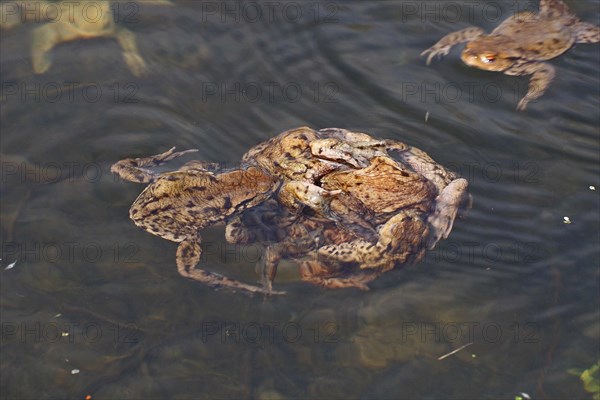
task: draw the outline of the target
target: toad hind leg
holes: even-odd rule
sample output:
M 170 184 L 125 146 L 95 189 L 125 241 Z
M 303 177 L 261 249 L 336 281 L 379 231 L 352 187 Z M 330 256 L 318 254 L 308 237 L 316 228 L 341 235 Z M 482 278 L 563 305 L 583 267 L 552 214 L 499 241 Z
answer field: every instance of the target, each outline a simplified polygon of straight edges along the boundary
M 115 36 L 123 51 L 123 57 L 133 75 L 139 77 L 143 75 L 146 70 L 146 65 L 137 48 L 135 35 L 130 31 L 124 28 L 119 28 Z
M 227 289 L 244 293 L 250 295 L 257 293 L 268 295 L 275 294 L 282 294 L 285 292 L 270 291 L 257 286 L 250 285 L 234 280 L 228 278 L 219 274 L 195 268 L 200 261 L 201 252 L 200 241 L 200 234 L 194 237 L 187 238 L 178 245 L 176 256 L 176 260 L 178 271 L 184 277 L 200 282 L 209 286 L 214 289 Z
M 434 45 L 421 53 L 421 57 L 429 53 L 426 64 L 430 65 L 432 58 L 436 56 L 442 57 L 448 54 L 452 46 L 462 43 L 471 41 L 483 35 L 484 33 L 483 29 L 475 27 L 471 27 L 450 33 L 445 36 Z
M 553 66 L 545 63 L 528 63 L 512 67 L 505 71 L 506 74 L 511 75 L 532 75 L 529 82 L 528 91 L 524 97 L 518 102 L 517 110 L 522 111 L 526 109 L 527 104 L 531 101 L 535 100 L 542 96 L 554 78 L 555 74 L 555 70 Z
M 32 32 L 31 54 L 33 70 L 37 74 L 41 74 L 47 71 L 52 64 L 52 59 L 50 53 L 53 47 L 62 41 L 59 32 L 53 24 L 45 24 L 36 28 Z
M 302 280 L 330 289 L 349 288 L 357 288 L 364 291 L 370 290 L 367 284 L 377 278 L 381 273 L 377 271 L 360 272 L 348 275 L 344 277 L 332 277 L 331 272 L 327 267 L 317 261 L 303 261 L 300 266 L 300 271 Z
M 300 256 L 305 253 L 310 246 L 308 243 L 300 240 L 289 239 L 282 242 L 272 244 L 266 247 L 264 256 L 259 265 L 259 270 L 261 268 L 262 282 L 268 292 L 272 293 L 272 284 L 276 275 L 279 262 L 285 257 L 295 257 Z
M 154 182 L 159 175 L 142 167 L 153 166 L 158 166 L 166 162 L 185 154 L 199 151 L 196 149 L 192 149 L 180 152 L 174 152 L 175 146 L 169 150 L 163 153 L 153 156 L 141 158 L 130 158 L 121 160 L 111 166 L 111 172 L 117 174 L 120 178 L 130 182 L 141 183 L 145 183 Z

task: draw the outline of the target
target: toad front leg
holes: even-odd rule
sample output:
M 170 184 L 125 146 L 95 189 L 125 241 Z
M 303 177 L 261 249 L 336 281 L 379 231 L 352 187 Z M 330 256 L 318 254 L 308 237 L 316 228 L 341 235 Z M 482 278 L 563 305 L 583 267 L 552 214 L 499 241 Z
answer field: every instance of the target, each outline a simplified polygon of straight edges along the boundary
M 528 91 L 524 97 L 518 102 L 517 110 L 522 111 L 526 109 L 527 104 L 531 101 L 535 100 L 543 95 L 555 76 L 555 69 L 551 65 L 544 63 L 527 63 L 514 66 L 504 72 L 508 75 L 514 75 L 518 76 L 525 75 L 532 75 L 529 84 Z
M 111 166 L 111 172 L 117 174 L 121 179 L 132 182 L 139 183 L 147 183 L 154 182 L 160 175 L 142 167 L 154 166 L 158 166 L 185 154 L 199 151 L 196 149 L 192 149 L 180 152 L 174 152 L 175 146 L 169 150 L 163 153 L 153 156 L 141 158 L 130 158 L 119 161 Z
M 340 229 L 353 233 L 357 236 L 369 239 L 375 239 L 376 233 L 371 222 L 375 219 L 373 211 L 369 209 L 359 200 L 341 190 L 327 190 L 315 185 L 309 183 L 298 181 L 289 181 L 281 189 L 278 195 L 278 200 L 286 207 L 291 210 L 300 210 L 304 206 L 309 207 L 321 216 L 335 222 Z
M 176 260 L 178 271 L 184 277 L 203 283 L 214 289 L 227 289 L 237 291 L 251 295 L 257 293 L 268 295 L 275 294 L 283 294 L 286 292 L 274 291 L 256 286 L 250 285 L 234 280 L 228 278 L 219 274 L 196 268 L 196 265 L 200 262 L 201 252 L 201 237 L 198 235 L 186 238 L 178 245 L 176 256 Z
M 472 27 L 450 33 L 445 36 L 434 45 L 421 53 L 421 57 L 429 53 L 426 64 L 430 65 L 432 58 L 436 56 L 442 57 L 448 54 L 452 46 L 462 43 L 469 42 L 483 35 L 484 31 L 480 28 L 475 27 Z

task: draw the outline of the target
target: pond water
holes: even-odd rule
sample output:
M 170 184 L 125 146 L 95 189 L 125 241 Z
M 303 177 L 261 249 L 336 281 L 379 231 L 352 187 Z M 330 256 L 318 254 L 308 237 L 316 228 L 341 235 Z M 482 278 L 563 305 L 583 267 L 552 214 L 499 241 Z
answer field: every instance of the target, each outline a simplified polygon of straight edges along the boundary
M 420 53 L 449 32 L 475 24 L 489 31 L 517 10 L 537 9 L 537 1 L 435 2 L 431 1 L 225 2 L 175 0 L 172 8 L 122 2 L 113 7 L 118 24 L 134 32 L 149 71 L 139 79 L 128 70 L 116 41 L 108 39 L 73 41 L 52 49 L 53 65 L 44 75 L 32 73 L 29 37 L 36 24 L 27 24 L 2 32 L 0 62 L 2 93 L 0 117 L 2 170 L 1 205 L 1 282 L 2 332 L 0 369 L 2 398 L 291 398 L 513 398 L 523 392 L 534 398 L 591 398 L 572 369 L 587 369 L 599 360 L 599 203 L 600 45 L 580 43 L 552 62 L 558 76 L 545 95 L 522 113 L 515 110 L 529 79 L 472 69 L 461 63 L 458 49 L 427 67 Z M 283 265 L 274 285 L 288 295 L 266 299 L 215 291 L 177 275 L 174 244 L 137 229 L 128 217 L 128 208 L 144 186 L 120 181 L 110 174 L 110 165 L 124 157 L 154 155 L 176 145 L 178 149 L 198 148 L 197 158 L 234 165 L 248 148 L 281 132 L 301 125 L 354 129 L 412 144 L 469 180 L 474 205 L 449 236 L 420 263 L 387 273 L 371 284 L 371 291 L 327 290 L 301 282 L 294 264 Z M 205 267 L 248 282 L 257 282 L 255 267 L 261 248 L 226 245 L 221 226 L 204 231 Z M 585 21 L 598 23 L 599 1 L 566 1 Z M 439 357 L 468 344 L 464 349 L 439 361 Z

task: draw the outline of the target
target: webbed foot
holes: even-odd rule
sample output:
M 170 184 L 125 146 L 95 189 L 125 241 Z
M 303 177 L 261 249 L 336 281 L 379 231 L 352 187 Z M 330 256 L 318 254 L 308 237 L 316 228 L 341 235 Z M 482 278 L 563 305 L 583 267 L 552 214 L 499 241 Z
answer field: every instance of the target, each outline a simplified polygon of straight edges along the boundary
M 159 174 L 153 172 L 143 167 L 154 166 L 159 166 L 175 158 L 180 157 L 188 153 L 197 152 L 199 149 L 192 149 L 179 152 L 174 152 L 175 146 L 169 150 L 163 153 L 149 157 L 137 158 L 129 158 L 121 160 L 111 166 L 111 171 L 124 180 L 137 183 L 147 183 L 155 181 Z
M 525 64 L 517 65 L 505 71 L 506 74 L 516 76 L 527 75 L 531 75 L 527 93 L 518 103 L 517 110 L 522 111 L 526 109 L 528 103 L 539 98 L 543 95 L 555 76 L 555 70 L 553 66 L 545 63 L 527 63 Z
M 473 40 L 483 35 L 484 33 L 483 29 L 475 27 L 471 27 L 450 33 L 445 36 L 434 45 L 424 51 L 419 55 L 424 56 L 428 54 L 426 65 L 430 65 L 432 59 L 437 55 L 440 59 L 448 54 L 452 46 Z

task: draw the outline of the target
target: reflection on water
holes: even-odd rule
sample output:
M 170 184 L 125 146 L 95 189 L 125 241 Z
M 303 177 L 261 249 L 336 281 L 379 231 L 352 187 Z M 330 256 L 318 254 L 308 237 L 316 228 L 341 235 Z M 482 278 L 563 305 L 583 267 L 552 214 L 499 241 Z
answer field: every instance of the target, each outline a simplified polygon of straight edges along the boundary
M 239 22 L 223 13 L 224 3 L 175 1 L 175 8 L 139 7 L 139 21 L 128 24 L 148 65 L 148 75 L 136 79 L 125 66 L 117 42 L 100 39 L 71 42 L 53 48 L 54 64 L 45 75 L 33 75 L 29 53 L 30 23 L 2 33 L 0 59 L 2 90 L 0 117 L 2 166 L 2 267 L 17 259 L 16 267 L 2 271 L 2 396 L 11 398 L 86 397 L 138 398 L 159 397 L 287 398 L 398 397 L 461 398 L 512 397 L 523 391 L 533 397 L 588 398 L 577 376 L 567 374 L 569 368 L 587 368 L 597 361 L 600 330 L 598 304 L 598 128 L 599 114 L 598 45 L 578 45 L 553 62 L 558 77 L 545 95 L 523 113 L 515 112 L 515 93 L 525 89 L 528 80 L 467 68 L 453 51 L 443 62 L 427 67 L 419 54 L 446 33 L 473 24 L 490 31 L 499 22 L 482 16 L 482 6 L 497 7 L 505 16 L 514 11 L 515 2 L 483 2 L 473 13 L 456 15 L 436 2 L 418 3 L 438 11 L 438 17 L 407 9 L 408 2 L 281 3 L 273 18 L 252 19 L 238 8 Z M 468 178 L 475 205 L 448 238 L 422 262 L 384 275 L 365 293 L 350 290 L 326 291 L 300 282 L 293 264 L 279 272 L 276 283 L 288 296 L 267 300 L 211 290 L 179 277 L 174 264 L 175 245 L 137 230 L 127 217 L 127 209 L 143 187 L 117 181 L 108 171 L 110 164 L 127 156 L 155 154 L 172 146 L 201 149 L 198 158 L 232 164 L 250 147 L 286 129 L 301 125 L 351 128 L 407 142 Z M 261 249 L 226 246 L 221 227 L 202 235 L 210 247 L 204 263 L 212 269 L 251 283 L 257 280 L 255 265 Z M 597 2 L 583 1 L 568 3 L 587 22 L 597 21 Z M 468 347 L 442 360 L 437 358 L 472 341 Z M 490 98 L 483 85 L 499 90 L 500 97 Z M 303 15 L 294 20 L 292 7 L 302 7 Z M 523 8 L 538 3 L 518 2 Z

